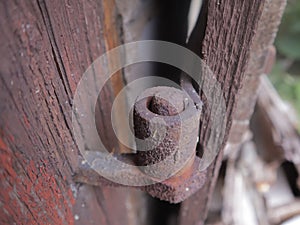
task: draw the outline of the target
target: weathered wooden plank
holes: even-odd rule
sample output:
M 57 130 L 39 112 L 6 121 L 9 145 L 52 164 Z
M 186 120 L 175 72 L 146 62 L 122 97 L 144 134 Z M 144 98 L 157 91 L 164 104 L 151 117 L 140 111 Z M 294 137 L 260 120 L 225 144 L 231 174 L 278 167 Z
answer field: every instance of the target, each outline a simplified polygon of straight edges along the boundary
M 217 1 L 204 1 L 203 5 L 202 14 L 204 18 L 200 18 L 198 22 L 199 26 L 205 28 L 202 45 L 201 53 L 204 59 L 216 76 L 221 85 L 226 103 L 226 110 L 227 120 L 226 133 L 221 150 L 214 161 L 207 170 L 207 180 L 204 186 L 198 192 L 182 203 L 180 217 L 180 224 L 203 224 L 206 217 L 209 202 L 220 166 L 223 152 L 222 150 L 227 140 L 232 121 L 233 112 L 237 99 L 238 90 L 241 86 L 249 60 L 250 47 L 257 29 L 258 23 L 261 17 L 265 1 L 258 1 L 254 0 L 250 1 Z M 210 125 L 209 116 L 210 112 L 204 108 L 200 129 L 200 142 L 203 146 L 204 152 L 209 135 L 209 129 L 207 129 Z M 195 39 L 190 45 L 195 46 Z M 223 96 L 214 96 L 217 99 Z
M 249 65 L 248 65 L 245 78 L 241 90 L 239 91 L 236 109 L 233 116 L 233 125 L 231 129 L 229 139 L 226 148 L 227 152 L 238 150 L 242 143 L 248 139 L 247 131 L 249 127 L 249 120 L 253 113 L 255 104 L 257 99 L 260 82 L 260 75 L 268 73 L 275 59 L 275 50 L 272 45 L 274 41 L 286 3 L 286 0 L 267 0 L 263 13 L 258 25 L 258 26 L 251 49 Z
M 77 167 L 80 160 L 78 150 L 72 136 L 71 115 L 72 99 L 78 82 L 86 68 L 99 56 L 106 51 L 122 43 L 117 9 L 113 1 L 42 1 L 1 1 L 0 12 L 0 26 L 3 33 L 0 38 L 1 42 L 0 51 L 1 60 L 0 77 L 0 165 L 0 206 L 0 224 L 73 224 L 76 219 L 81 225 L 83 221 L 74 216 L 72 211 L 76 198 L 77 189 L 72 180 L 72 176 Z M 102 204 L 97 213 L 103 215 L 103 224 L 117 224 L 116 219 L 121 220 L 126 224 L 135 224 L 129 218 L 129 213 L 123 203 L 130 191 L 126 191 L 119 195 L 116 190 L 98 189 L 91 188 L 99 198 L 90 200 L 86 204 L 88 208 L 98 207 Z M 101 109 L 110 108 L 112 103 L 110 96 L 114 96 L 119 91 L 123 84 L 123 80 L 119 73 L 106 87 L 106 95 L 102 100 Z M 110 114 L 103 113 L 100 121 L 105 121 L 100 125 L 104 130 L 110 119 Z M 114 210 L 119 211 L 118 218 L 112 211 L 112 206 L 108 199 L 118 195 L 118 205 L 114 200 Z M 105 192 L 105 199 L 96 193 Z M 108 139 L 112 140 L 109 132 Z M 93 210 L 87 213 L 93 214 Z
M 243 122 L 248 121 L 253 112 L 254 104 L 256 100 L 259 81 L 259 75 L 264 72 L 261 63 L 264 63 L 264 57 L 269 46 L 273 43 L 285 4 L 284 0 L 268 1 L 250 1 L 246 2 L 238 1 L 225 2 L 217 1 L 208 3 L 208 14 L 207 21 L 202 19 L 200 28 L 206 27 L 206 31 L 203 38 L 202 54 L 206 57 L 206 61 L 213 69 L 222 85 L 227 103 L 227 115 L 229 119 L 227 128 L 229 132 L 231 125 L 231 121 L 233 118 L 233 123 L 226 148 L 229 151 L 241 144 L 248 126 L 244 126 Z M 189 200 L 183 203 L 183 208 L 181 216 L 181 221 L 189 222 L 187 224 L 202 224 L 207 210 L 209 200 L 214 184 L 221 158 L 222 151 L 213 165 L 209 169 L 211 175 L 205 187 Z M 199 139 L 204 141 L 206 132 L 203 128 L 208 124 L 206 119 L 202 125 L 201 132 L 205 135 Z M 194 203 L 198 201 L 202 203 L 201 208 Z M 207 28 L 211 28 L 214 32 L 207 31 Z M 242 86 L 244 87 L 238 92 L 238 88 Z M 212 13 L 216 18 L 212 18 Z M 214 34 L 219 32 L 219 35 Z M 194 40 L 193 46 L 195 46 Z
M 1 35 L 2 44 L 0 48 L 2 62 L 1 71 L 1 96 L 1 138 L 2 142 L 1 149 L 1 197 L 3 216 L 1 216 L 1 223 L 33 224 L 46 223 L 52 223 L 67 224 L 73 221 L 71 206 L 75 202 L 69 184 L 65 181 L 70 177 L 73 168 L 69 163 L 76 163 L 74 148 L 70 131 L 65 128 L 70 118 L 66 117 L 67 107 L 70 111 L 70 104 L 61 79 L 57 70 L 50 42 L 38 4 L 33 4 L 24 1 L 20 3 L 1 1 L 1 29 L 5 35 Z

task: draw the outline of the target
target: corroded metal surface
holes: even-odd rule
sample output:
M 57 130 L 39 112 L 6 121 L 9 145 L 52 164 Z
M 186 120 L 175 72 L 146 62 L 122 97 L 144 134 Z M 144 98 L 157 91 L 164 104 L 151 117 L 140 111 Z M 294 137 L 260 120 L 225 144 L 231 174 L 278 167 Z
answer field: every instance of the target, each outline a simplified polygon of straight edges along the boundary
M 137 161 L 138 165 L 143 166 L 151 165 L 163 161 L 160 168 L 156 168 L 156 172 L 162 172 L 168 167 L 169 172 L 175 172 L 185 164 L 190 158 L 194 157 L 198 134 L 198 127 L 200 115 L 200 110 L 197 109 L 189 96 L 183 92 L 181 90 L 169 87 L 155 87 L 146 90 L 137 100 L 134 109 L 134 128 L 136 137 L 143 141 L 137 140 Z
M 177 203 L 181 202 L 189 197 L 202 187 L 207 179 L 207 175 L 206 171 L 199 172 L 199 168 L 200 158 L 196 157 L 192 159 L 189 163 L 184 169 L 174 176 L 164 181 L 140 188 L 144 190 L 154 197 L 167 201 L 171 203 Z
M 188 91 L 183 91 L 169 87 L 156 87 L 148 89 L 137 99 L 134 110 L 134 127 L 136 137 L 148 141 L 141 142 L 137 141 L 137 162 L 143 172 L 154 178 L 171 173 L 173 174 L 169 179 L 141 188 L 153 196 L 174 203 L 184 200 L 202 186 L 205 180 L 206 173 L 200 174 L 198 170 L 199 163 L 199 159 L 195 160 L 196 158 L 195 151 L 198 139 L 198 132 L 201 109 L 201 102 L 199 96 L 196 102 L 192 99 L 188 93 L 196 93 L 193 89 L 192 85 L 188 86 L 189 82 L 185 82 Z M 147 149 L 148 145 L 153 145 L 153 148 Z M 142 149 L 148 150 L 143 152 Z M 151 165 L 151 167 L 146 166 Z
M 136 138 L 137 150 L 137 154 L 124 154 L 117 156 L 120 160 L 124 160 L 128 163 L 137 165 L 136 170 L 130 171 L 138 176 L 142 171 L 148 178 L 153 180 L 153 184 L 136 187 L 147 192 L 151 195 L 160 199 L 174 203 L 180 202 L 187 198 L 201 188 L 205 182 L 207 173 L 199 171 L 200 158 L 196 154 L 196 147 L 198 140 L 198 132 L 202 103 L 190 80 L 182 77 L 181 84 L 182 90 L 170 87 L 157 87 L 146 89 L 137 99 L 134 108 L 134 129 Z M 83 165 L 74 177 L 75 181 L 97 185 L 113 186 L 115 187 L 124 185 L 111 182 L 100 176 L 95 172 L 90 171 L 88 165 Z

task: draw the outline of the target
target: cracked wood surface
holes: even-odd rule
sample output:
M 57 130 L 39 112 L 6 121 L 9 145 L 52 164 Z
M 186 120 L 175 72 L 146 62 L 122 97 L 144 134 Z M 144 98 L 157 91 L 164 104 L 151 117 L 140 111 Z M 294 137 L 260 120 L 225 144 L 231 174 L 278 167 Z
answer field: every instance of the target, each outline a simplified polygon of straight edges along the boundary
M 73 183 L 72 178 L 73 173 L 82 159 L 78 157 L 79 153 L 72 135 L 71 119 L 72 99 L 77 85 L 83 73 L 94 60 L 106 51 L 122 43 L 122 37 L 118 11 L 114 1 L 40 1 L 0 1 L 0 25 L 2 33 L 0 51 L 1 60 L 0 77 L 0 177 L 0 224 L 72 224 L 76 223 L 81 224 L 84 217 L 84 224 L 91 224 L 96 221 L 106 224 L 136 224 L 136 219 L 131 215 L 135 211 L 133 190 L 119 191 L 109 188 L 90 188 L 83 185 L 79 188 Z M 101 109 L 111 108 L 111 98 L 123 87 L 123 80 L 120 73 L 107 83 L 101 103 Z M 103 111 L 100 126 L 104 130 L 110 120 L 110 116 Z M 97 199 L 93 198 L 85 199 L 84 208 L 81 201 L 76 201 L 76 197 L 83 201 L 87 189 L 90 196 L 97 195 Z M 113 140 L 112 134 L 107 132 L 108 139 Z M 98 208 L 97 212 L 86 210 Z
M 226 133 L 223 144 L 218 155 L 214 161 L 207 169 L 207 180 L 204 186 L 198 192 L 182 203 L 180 214 L 180 224 L 204 224 L 210 199 L 212 194 L 222 159 L 223 151 L 225 144 L 228 140 L 233 118 L 237 121 L 245 119 L 244 113 L 246 117 L 248 121 L 253 111 L 254 103 L 252 100 L 251 90 L 255 89 L 255 81 L 252 89 L 247 87 L 249 79 L 245 79 L 245 74 L 258 73 L 256 68 L 251 68 L 251 66 L 257 67 L 257 62 L 260 62 L 254 57 L 260 55 L 263 50 L 272 42 L 276 34 L 276 30 L 284 7 L 278 5 L 283 1 L 258 1 L 254 0 L 248 1 L 217 1 L 205 1 L 203 5 L 202 14 L 207 18 L 198 21 L 198 27 L 205 27 L 205 30 L 202 43 L 201 52 L 206 62 L 215 74 L 222 87 L 227 109 L 227 120 Z M 205 151 L 206 142 L 209 135 L 209 113 L 204 106 L 204 111 L 201 117 L 202 121 L 200 128 L 200 141 L 203 145 L 203 151 Z M 245 113 L 244 108 L 239 109 L 234 112 L 236 106 L 241 107 L 250 99 L 251 103 Z M 266 14 L 264 16 L 271 16 L 271 21 L 262 16 L 265 9 L 266 13 L 272 4 L 274 4 L 273 10 Z M 230 136 L 233 142 L 232 136 L 239 136 L 239 130 L 234 126 L 233 131 L 238 133 Z M 196 46 L 197 40 L 192 40 L 191 45 Z M 268 28 L 266 37 L 264 35 L 264 28 Z M 239 90 L 244 83 L 244 87 L 240 95 Z M 277 12 L 274 8 L 279 7 Z M 255 56 L 251 58 L 251 53 Z M 261 41 L 258 38 L 263 37 Z M 266 24 L 270 21 L 270 25 Z
M 259 22 L 257 30 L 251 49 L 249 64 L 247 68 L 245 78 L 241 89 L 238 94 L 238 99 L 236 109 L 233 116 L 233 124 L 230 133 L 228 142 L 226 146 L 226 153 L 230 153 L 232 151 L 237 151 L 241 145 L 249 138 L 248 130 L 249 126 L 249 121 L 254 111 L 255 104 L 258 96 L 258 92 L 260 84 L 260 78 L 262 74 L 268 74 L 275 59 L 275 49 L 273 45 L 275 38 L 284 10 L 286 4 L 286 0 L 268 0 L 265 5 L 262 16 Z

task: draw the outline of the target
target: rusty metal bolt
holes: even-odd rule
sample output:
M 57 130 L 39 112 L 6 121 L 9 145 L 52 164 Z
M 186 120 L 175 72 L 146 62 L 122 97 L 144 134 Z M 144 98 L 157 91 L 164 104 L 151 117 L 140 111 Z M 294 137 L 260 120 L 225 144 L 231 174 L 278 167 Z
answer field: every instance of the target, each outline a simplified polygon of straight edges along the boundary
M 191 166 L 195 156 L 195 150 L 198 138 L 199 121 L 201 111 L 197 109 L 191 98 L 184 92 L 178 89 L 170 87 L 156 87 L 145 90 L 137 100 L 134 107 L 134 129 L 137 139 L 137 164 L 143 172 L 151 177 L 158 179 L 168 178 L 177 174 L 181 174 L 180 171 L 185 170 L 187 165 Z

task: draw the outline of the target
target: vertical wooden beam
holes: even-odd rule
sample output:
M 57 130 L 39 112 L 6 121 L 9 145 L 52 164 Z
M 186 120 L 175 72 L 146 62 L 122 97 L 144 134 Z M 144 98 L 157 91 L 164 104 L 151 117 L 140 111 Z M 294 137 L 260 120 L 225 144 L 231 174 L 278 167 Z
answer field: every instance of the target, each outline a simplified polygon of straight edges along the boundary
M 257 29 L 251 48 L 250 57 L 242 87 L 238 94 L 237 105 L 233 117 L 233 125 L 231 129 L 228 142 L 225 149 L 227 153 L 237 151 L 243 142 L 249 138 L 247 131 L 249 127 L 249 121 L 254 111 L 254 107 L 258 96 L 258 92 L 260 84 L 260 78 L 262 74 L 268 73 L 275 59 L 275 48 L 272 46 L 274 42 L 276 35 L 284 10 L 286 4 L 286 0 L 267 0 L 260 20 Z
M 256 0 L 247 1 L 235 0 L 213 0 L 209 1 L 204 1 L 204 11 L 203 15 L 207 15 L 205 22 L 205 30 L 201 52 L 205 61 L 209 66 L 216 76 L 221 85 L 226 104 L 226 111 L 227 119 L 226 134 L 220 151 L 213 163 L 207 168 L 207 179 L 205 184 L 198 192 L 182 203 L 181 210 L 179 217 L 180 223 L 185 225 L 204 224 L 208 208 L 208 204 L 214 187 L 221 163 L 223 153 L 223 149 L 228 138 L 230 128 L 232 123 L 233 111 L 236 104 L 238 91 L 241 87 L 247 66 L 249 61 L 250 49 L 266 1 Z M 204 108 L 200 129 L 200 142 L 203 146 L 204 152 L 209 135 L 209 129 L 206 128 L 210 126 L 209 116 L 210 112 Z M 223 96 L 215 96 L 216 99 Z
M 90 220 L 84 221 L 80 218 L 99 218 L 93 214 L 102 215 L 101 224 L 131 224 L 138 224 L 133 221 L 134 217 L 130 217 L 136 208 L 132 205 L 131 212 L 125 205 L 133 195 L 133 190 L 118 191 L 114 189 L 100 188 L 91 188 L 87 186 L 78 186 L 72 180 L 73 173 L 81 162 L 78 149 L 72 135 L 72 125 L 71 120 L 72 100 L 77 84 L 87 67 L 98 57 L 106 51 L 122 43 L 121 24 L 119 14 L 114 2 L 110 0 L 74 1 L 0 1 L 0 25 L 2 33 L 0 51 L 1 60 L 0 75 L 0 205 L 0 224 L 75 224 L 91 224 Z M 123 86 L 122 74 L 118 73 L 112 81 L 108 82 L 102 102 L 101 126 L 105 131 L 106 123 L 110 121 L 110 114 L 104 111 L 112 106 L 112 99 Z M 81 207 L 82 202 L 76 201 L 76 197 L 81 200 L 85 198 L 86 190 L 97 198 L 86 199 L 85 207 Z M 100 211 L 89 211 L 85 208 L 98 208 Z M 113 140 L 109 132 L 107 140 Z

